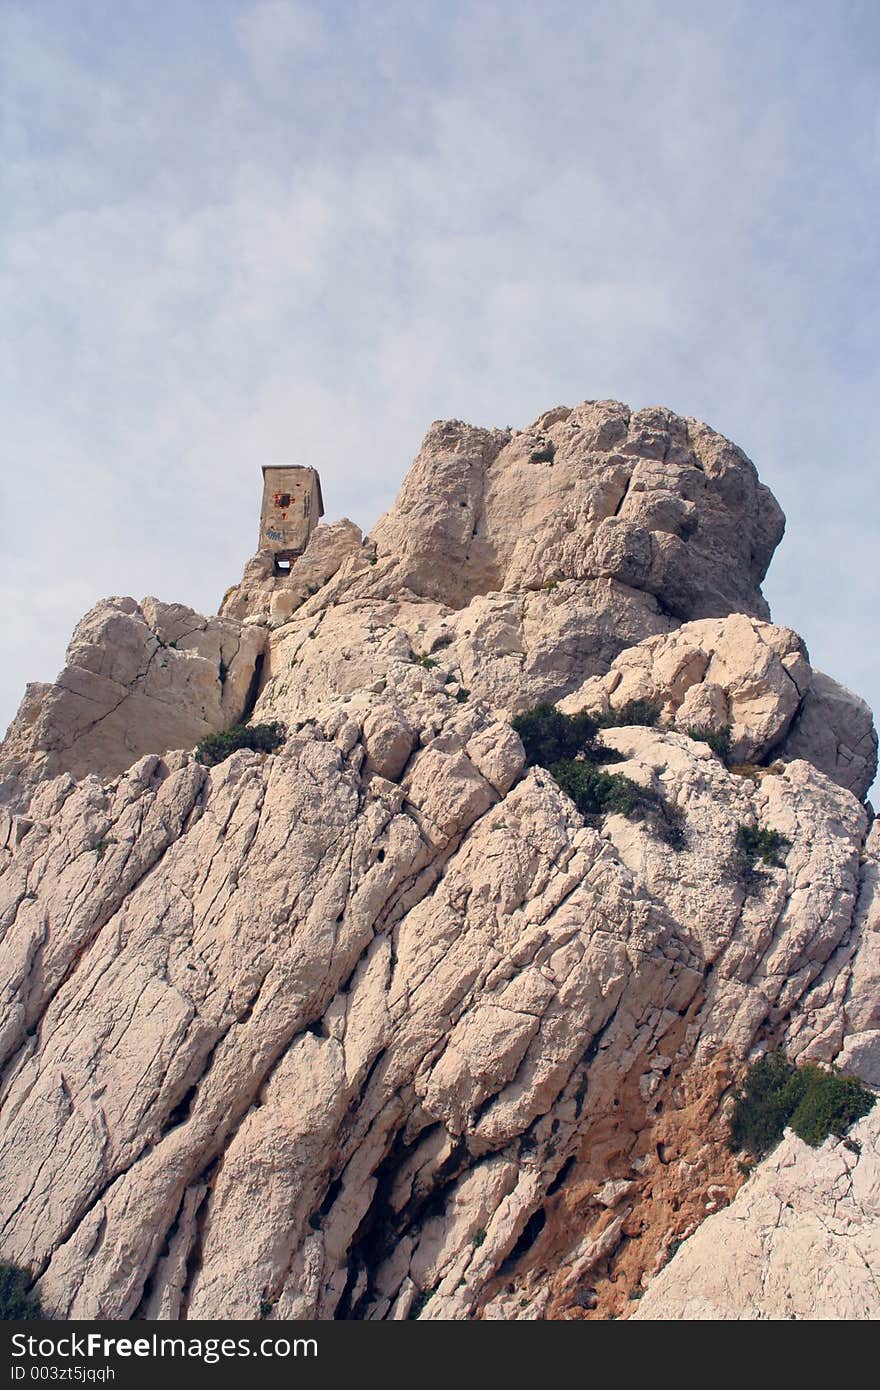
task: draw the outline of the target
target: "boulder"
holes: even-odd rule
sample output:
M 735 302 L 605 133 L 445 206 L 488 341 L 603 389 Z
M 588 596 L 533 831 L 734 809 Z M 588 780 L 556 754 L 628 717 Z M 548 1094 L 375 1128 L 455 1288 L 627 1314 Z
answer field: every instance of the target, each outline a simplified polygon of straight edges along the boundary
M 19 809 L 26 806 L 33 786 L 58 774 L 115 776 L 146 754 L 193 747 L 201 738 L 240 720 L 255 692 L 255 675 L 265 644 L 265 628 L 228 619 L 206 618 L 179 604 L 164 604 L 149 597 L 140 606 L 131 598 L 110 598 L 96 605 L 77 626 L 68 648 L 65 667 L 52 685 L 31 688 L 0 750 L 0 799 Z
M 620 711 L 631 701 L 643 701 L 656 708 L 665 724 L 685 734 L 693 728 L 719 730 L 730 725 L 733 762 L 759 762 L 782 744 L 810 686 L 812 674 L 803 641 L 794 632 L 739 614 L 722 619 L 709 619 L 685 624 L 668 635 L 649 638 L 619 654 L 606 675 L 589 680 L 560 704 L 565 711 L 588 710 L 602 715 Z
M 871 710 L 861 698 L 823 673 L 814 670 L 810 686 L 781 750 L 785 757 L 807 759 L 841 785 L 848 787 L 861 801 L 865 798 L 876 776 L 878 757 L 878 739 Z

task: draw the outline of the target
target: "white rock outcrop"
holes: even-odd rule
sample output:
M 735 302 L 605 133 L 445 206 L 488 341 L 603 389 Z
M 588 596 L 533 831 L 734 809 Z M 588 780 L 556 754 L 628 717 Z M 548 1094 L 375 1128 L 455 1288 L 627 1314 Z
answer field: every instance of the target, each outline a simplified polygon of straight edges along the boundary
M 818 1151 L 810 1148 L 791 1132 L 760 1166 L 726 1209 L 708 1217 L 651 1283 L 633 1315 L 636 1320 L 877 1320 L 876 1274 L 880 1266 L 880 1107 L 876 1107 L 844 1140 L 829 1139 Z
M 260 551 L 247 563 L 241 582 L 227 590 L 220 608 L 221 617 L 243 620 L 256 617 L 264 619 L 273 627 L 283 624 L 298 607 L 327 583 L 337 572 L 345 559 L 359 551 L 362 544 L 362 531 L 346 517 L 337 522 L 327 525 L 319 524 L 313 531 L 304 551 L 287 573 L 276 573 L 275 556 L 270 551 Z
M 212 620 L 157 601 L 107 600 L 79 625 L 58 683 L 30 690 L 0 755 L 8 792 L 0 826 L 0 1256 L 28 1266 L 52 1315 L 79 1318 L 502 1318 L 623 1316 L 678 1266 L 670 1248 L 732 1202 L 743 1179 L 726 1147 L 726 1100 L 754 1049 L 782 1045 L 792 1057 L 857 1066 L 880 1081 L 878 832 L 843 774 L 844 748 L 870 750 L 858 709 L 837 710 L 834 757 L 811 735 L 810 691 L 827 700 L 798 635 L 772 626 L 758 586 L 782 528 L 781 513 L 742 453 L 699 423 L 606 402 L 553 411 L 520 434 L 435 425 L 394 507 L 364 542 L 350 522 L 319 528 L 287 577 L 261 554 Z M 619 708 L 632 698 L 661 704 L 666 725 L 605 730 L 614 769 L 657 797 L 655 818 L 584 818 L 544 768 L 528 769 L 510 715 L 539 700 L 568 698 L 567 708 Z M 241 750 L 209 771 L 187 749 L 253 706 L 254 719 L 280 719 L 287 737 L 273 755 Z M 787 841 L 779 863 L 745 874 L 735 855 L 742 825 L 777 830 Z M 729 769 L 687 728 L 731 722 L 742 769 Z M 871 1317 L 880 1312 L 876 1286 L 866 1270 L 858 1294 Z M 827 1306 L 858 1306 L 836 1290 Z
M 265 646 L 264 628 L 223 618 L 206 618 L 179 604 L 167 604 L 148 597 L 140 606 L 132 598 L 111 598 L 98 603 L 78 624 L 67 651 L 66 665 L 53 685 L 32 686 L 0 750 L 0 801 L 23 810 L 33 786 L 64 771 L 81 778 L 91 772 L 110 777 L 122 772 L 144 754 L 194 746 L 205 735 L 228 726 L 243 716 L 251 693 L 256 698 L 255 674 Z
M 786 756 L 805 758 L 863 800 L 876 776 L 878 764 L 878 739 L 871 711 L 863 699 L 821 672 L 814 670 L 808 691 L 783 747 Z
M 731 728 L 731 758 L 739 763 L 756 762 L 766 757 L 782 742 L 810 686 L 812 674 L 803 641 L 792 631 L 739 614 L 725 618 L 688 622 L 667 636 L 650 638 L 620 653 L 605 676 L 590 679 L 560 705 L 570 713 L 583 708 L 599 714 L 617 713 L 632 701 L 643 701 L 659 710 L 663 722 L 684 733 L 696 728 Z

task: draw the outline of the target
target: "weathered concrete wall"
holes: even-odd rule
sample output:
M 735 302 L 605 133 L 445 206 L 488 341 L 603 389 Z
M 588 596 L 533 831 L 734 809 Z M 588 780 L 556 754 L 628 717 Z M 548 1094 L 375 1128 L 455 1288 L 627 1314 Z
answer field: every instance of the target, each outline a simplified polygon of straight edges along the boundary
M 263 470 L 263 494 L 261 514 L 259 548 L 270 551 L 279 557 L 286 558 L 302 553 L 323 511 L 319 476 L 315 469 L 298 466 L 265 466 Z

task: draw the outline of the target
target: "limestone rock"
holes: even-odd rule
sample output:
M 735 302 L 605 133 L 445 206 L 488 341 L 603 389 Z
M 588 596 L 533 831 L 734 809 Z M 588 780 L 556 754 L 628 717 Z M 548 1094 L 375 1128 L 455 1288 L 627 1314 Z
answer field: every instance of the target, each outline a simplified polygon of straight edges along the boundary
M 265 630 L 229 619 L 206 618 L 179 604 L 163 604 L 150 597 L 139 606 L 132 598 L 111 598 L 96 605 L 77 626 L 67 652 L 66 665 L 53 685 L 31 688 L 0 750 L 0 799 L 19 809 L 26 805 L 31 789 L 41 780 L 67 772 L 78 778 L 93 773 L 107 777 L 119 774 L 145 754 L 190 747 L 207 734 L 232 724 L 244 714 L 265 640 Z
M 709 619 L 685 624 L 669 635 L 650 638 L 620 653 L 605 676 L 591 679 L 561 703 L 565 710 L 586 709 L 604 714 L 622 709 L 629 701 L 645 701 L 659 709 L 664 722 L 683 733 L 698 726 L 718 729 L 731 725 L 732 759 L 738 763 L 759 762 L 782 743 L 810 685 L 812 675 L 803 641 L 791 631 L 739 614 L 722 619 Z
M 501 1318 L 625 1316 L 665 1287 L 691 1243 L 737 1207 L 743 1179 L 726 1145 L 726 1101 L 754 1049 L 779 1044 L 794 1057 L 859 1064 L 878 1077 L 879 844 L 858 796 L 857 756 L 871 763 L 862 714 L 812 673 L 800 637 L 771 625 L 758 587 L 782 528 L 781 514 L 742 452 L 702 425 L 665 412 L 592 402 L 547 412 L 526 432 L 483 431 L 454 422 L 433 427 L 395 505 L 364 543 L 350 522 L 317 528 L 288 576 L 258 554 L 215 620 L 157 601 L 109 600 L 86 615 L 57 684 L 30 689 L 2 754 L 8 804 L 0 810 L 0 1249 L 33 1270 L 45 1308 L 60 1318 Z M 544 768 L 529 769 L 509 714 L 545 698 L 614 709 L 634 697 L 662 703 L 667 727 L 609 729 L 601 736 L 621 757 L 614 770 L 663 798 L 659 819 L 583 818 Z M 240 751 L 208 771 L 187 752 L 204 732 L 231 722 L 256 698 L 255 718 L 283 720 L 288 736 L 272 755 Z M 747 876 L 733 858 L 741 825 L 776 829 L 790 842 L 779 864 Z M 728 722 L 742 759 L 785 759 L 740 776 L 684 732 L 693 724 Z M 877 1284 L 847 1256 L 845 1287 L 828 1306 L 877 1317 Z M 834 754 L 810 731 L 831 699 Z M 803 1190 L 823 1190 L 825 1153 L 805 1172 Z
M 865 798 L 877 772 L 878 739 L 870 709 L 861 698 L 819 671 L 814 671 L 811 683 L 789 734 L 781 750 L 786 757 L 807 759 L 843 786 L 847 787 L 860 799 Z
M 769 617 L 759 586 L 784 527 L 782 512 L 742 451 L 706 426 L 659 408 L 632 412 L 620 402 L 586 402 L 572 410 L 559 408 L 523 432 L 484 431 L 455 421 L 435 422 L 392 510 L 376 525 L 371 536 L 379 562 L 377 577 L 387 578 L 383 561 L 392 566 L 396 585 L 458 609 L 479 593 L 508 588 L 534 589 L 566 579 L 610 579 L 656 596 L 665 610 L 682 620 L 739 611 Z
M 417 737 L 403 714 L 393 706 L 379 705 L 371 710 L 364 722 L 363 741 L 366 754 L 365 769 L 394 782 L 399 778 L 413 750 Z
M 295 559 L 287 573 L 277 574 L 274 555 L 269 551 L 260 551 L 247 562 L 241 582 L 227 591 L 220 608 L 221 616 L 242 620 L 258 617 L 268 619 L 272 627 L 281 626 L 302 603 L 326 584 L 337 572 L 347 557 L 358 554 L 362 544 L 362 530 L 346 518 L 329 525 L 319 524 L 313 531 L 302 555 Z
M 240 752 L 208 773 L 182 754 L 167 764 L 149 758 L 118 782 L 46 782 L 0 880 L 2 977 L 11 983 L 2 1050 L 8 1059 L 0 1124 L 0 1206 L 4 1252 L 41 1270 L 40 1293 L 59 1315 L 129 1317 L 147 1300 L 165 1316 L 255 1316 L 266 1302 L 281 1316 L 395 1316 L 430 1292 L 422 1316 L 474 1316 L 561 1171 L 630 1084 L 642 1113 L 627 1111 L 633 1163 L 685 1068 L 695 1080 L 722 1051 L 744 1059 L 762 1027 L 811 1026 L 801 1004 L 853 927 L 865 815 L 856 800 L 801 761 L 756 786 L 727 772 L 705 747 L 672 732 L 613 730 L 628 775 L 663 787 L 687 817 L 687 846 L 677 853 L 644 827 L 610 816 L 600 836 L 539 769 L 504 791 L 517 766 L 507 762 L 491 784 L 478 769 L 496 740 L 490 716 L 439 695 L 438 727 L 398 786 L 368 770 L 361 738 L 340 744 L 310 723 L 272 757 Z M 794 842 L 786 864 L 749 897 L 726 867 L 737 822 L 750 816 L 783 829 Z M 623 1227 L 649 1205 L 642 1172 L 619 1231 L 605 1235 L 607 1180 L 633 1180 L 635 1169 L 595 1181 L 590 1259 L 611 1260 Z M 379 1193 L 400 1193 L 383 1212 L 388 1247 L 360 1243 Z M 638 1079 L 657 1062 L 658 1087 L 642 1098 Z M 569 1268 L 585 1270 L 585 1245 Z
M 789 1131 L 777 1149 L 763 1161 L 729 1207 L 706 1220 L 651 1283 L 633 1315 L 636 1320 L 768 1320 L 791 1319 L 875 1320 L 878 1312 L 876 1282 L 871 1273 L 880 1266 L 880 1106 L 875 1106 L 845 1140 L 830 1139 L 818 1150 L 811 1149 Z

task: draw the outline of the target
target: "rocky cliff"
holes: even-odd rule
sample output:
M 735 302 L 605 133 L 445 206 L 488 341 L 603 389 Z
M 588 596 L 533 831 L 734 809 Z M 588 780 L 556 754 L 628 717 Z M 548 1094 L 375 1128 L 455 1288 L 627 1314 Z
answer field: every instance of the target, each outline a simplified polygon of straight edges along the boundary
M 0 1255 L 33 1268 L 44 1305 L 60 1316 L 461 1318 L 680 1316 L 771 1316 L 735 1265 L 704 1278 L 696 1249 L 715 1221 L 737 1222 L 743 1259 L 784 1281 L 785 1259 L 752 1236 L 778 1193 L 780 1165 L 798 1168 L 783 1200 L 814 1214 L 850 1164 L 832 1140 L 816 1159 L 795 1137 L 746 1183 L 725 1141 L 731 1089 L 752 1054 L 779 1045 L 793 1058 L 840 1062 L 880 1086 L 880 844 L 863 800 L 876 770 L 877 738 L 865 703 L 812 667 L 802 638 L 773 625 L 759 586 L 784 528 L 781 511 L 743 452 L 704 425 L 663 411 L 589 402 L 548 412 L 526 431 L 485 431 L 451 421 L 433 425 L 392 509 L 365 539 L 348 520 L 318 528 L 288 577 L 256 555 L 213 619 L 151 599 L 99 603 L 77 628 L 57 683 L 30 689 L 0 751 Z M 619 813 L 584 817 L 546 769 L 529 766 L 510 717 L 544 700 L 624 719 L 634 700 L 656 707 L 660 723 L 609 728 L 600 735 L 615 768 L 665 807 L 676 833 Z M 793 1305 L 795 1315 L 876 1315 L 876 1200 L 836 1233 L 840 1250 Z M 282 720 L 288 737 L 273 755 L 241 750 L 209 770 L 187 749 L 240 718 Z M 777 831 L 788 843 L 783 861 L 743 875 L 734 861 L 741 826 Z M 693 731 L 728 732 L 731 755 L 723 762 Z M 868 1174 L 878 1131 L 869 1118 L 860 1141 Z

